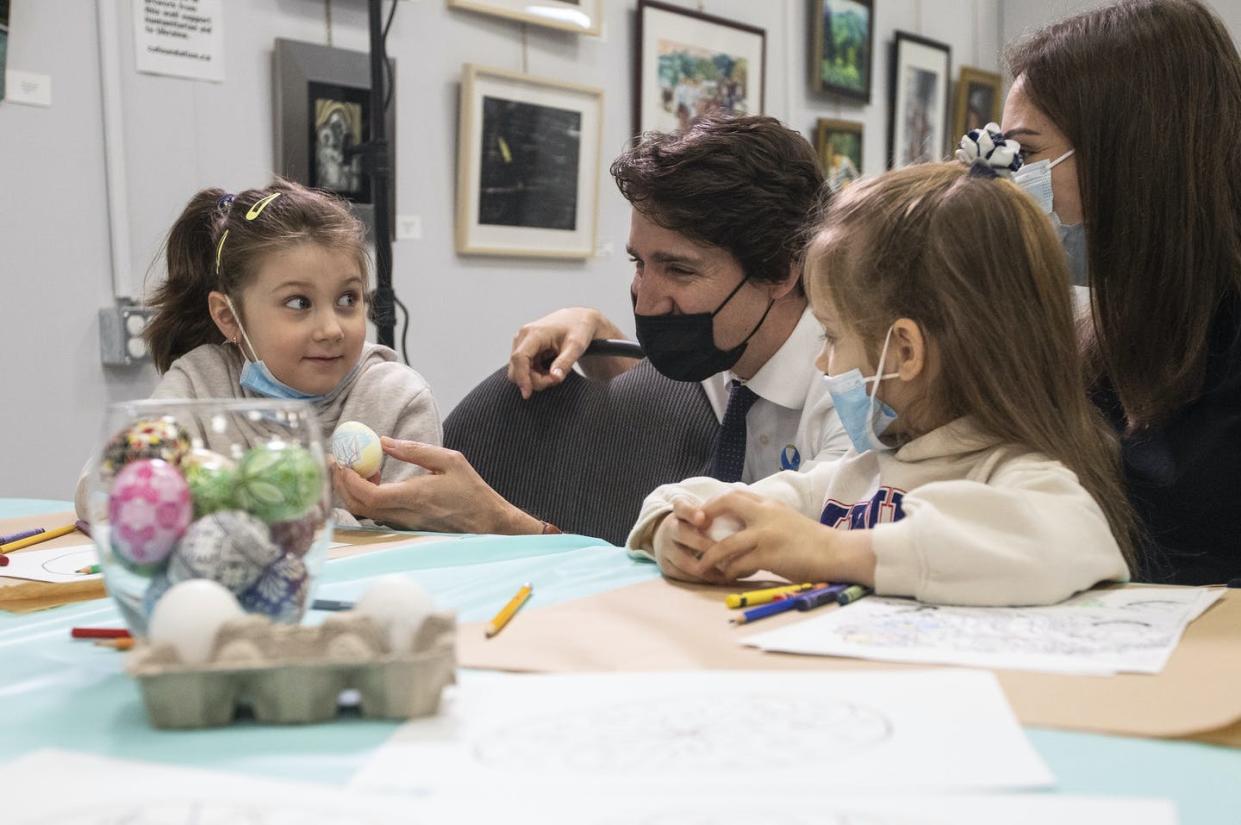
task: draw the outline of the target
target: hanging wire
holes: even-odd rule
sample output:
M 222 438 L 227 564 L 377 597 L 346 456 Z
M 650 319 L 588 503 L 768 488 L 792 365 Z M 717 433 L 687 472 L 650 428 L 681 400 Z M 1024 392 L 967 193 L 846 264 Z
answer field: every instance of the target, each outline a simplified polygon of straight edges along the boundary
M 332 19 L 331 4 L 331 0 L 324 0 L 325 4 L 326 45 L 330 48 L 333 44 Z

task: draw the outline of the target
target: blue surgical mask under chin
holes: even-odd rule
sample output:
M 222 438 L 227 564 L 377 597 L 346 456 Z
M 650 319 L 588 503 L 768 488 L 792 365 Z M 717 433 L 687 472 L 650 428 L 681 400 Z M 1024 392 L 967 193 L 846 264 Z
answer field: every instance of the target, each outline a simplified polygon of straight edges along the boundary
M 890 450 L 894 447 L 885 443 L 879 439 L 897 418 L 897 413 L 889 406 L 876 398 L 879 381 L 884 379 L 898 377 L 898 373 L 877 374 L 868 378 L 863 376 L 859 369 L 854 368 L 838 375 L 825 375 L 824 380 L 838 415 L 857 452 L 862 453 L 869 450 L 882 451 Z M 882 368 L 892 332 L 889 328 L 881 353 L 879 363 Z M 874 385 L 868 393 L 866 386 L 871 381 Z
M 241 371 L 239 383 L 241 387 L 261 396 L 274 399 L 293 400 L 305 400 L 313 403 L 323 400 L 328 395 L 318 395 L 302 392 L 278 380 L 262 360 L 249 360 L 243 349 L 242 354 L 246 361 Z M 230 298 L 226 297 L 226 301 L 236 320 L 246 346 L 257 359 L 258 355 L 240 321 L 240 317 L 236 311 Z M 358 368 L 356 364 L 340 383 L 348 380 Z

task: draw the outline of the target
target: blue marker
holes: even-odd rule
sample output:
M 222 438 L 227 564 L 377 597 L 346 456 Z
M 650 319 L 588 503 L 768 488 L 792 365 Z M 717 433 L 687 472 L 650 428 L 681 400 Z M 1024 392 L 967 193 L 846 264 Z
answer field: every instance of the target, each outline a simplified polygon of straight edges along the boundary
M 791 610 L 795 607 L 795 599 L 785 599 L 776 601 L 747 610 L 740 616 L 729 620 L 736 624 L 743 624 Z
M 804 612 L 827 604 L 836 603 L 839 595 L 843 593 L 850 585 L 845 583 L 830 586 L 794 596 L 790 600 L 794 602 L 796 609 Z

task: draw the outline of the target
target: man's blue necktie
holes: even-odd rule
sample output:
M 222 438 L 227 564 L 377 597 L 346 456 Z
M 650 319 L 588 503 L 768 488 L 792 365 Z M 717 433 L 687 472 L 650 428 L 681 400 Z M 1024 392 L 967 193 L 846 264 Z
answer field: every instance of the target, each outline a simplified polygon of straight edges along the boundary
M 759 396 L 740 382 L 734 379 L 730 382 L 728 403 L 715 446 L 710 475 L 719 480 L 727 482 L 736 482 L 741 480 L 745 463 L 747 430 L 746 421 L 747 413 Z

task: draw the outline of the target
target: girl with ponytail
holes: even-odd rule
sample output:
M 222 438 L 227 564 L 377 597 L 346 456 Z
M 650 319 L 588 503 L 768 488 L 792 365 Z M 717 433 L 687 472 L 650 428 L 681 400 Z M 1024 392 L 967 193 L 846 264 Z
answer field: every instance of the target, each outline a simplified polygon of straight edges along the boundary
M 280 178 L 268 187 L 231 194 L 214 187 L 194 194 L 170 230 L 166 244 L 167 277 L 148 301 L 155 313 L 144 334 L 161 377 L 152 398 L 282 398 L 307 400 L 313 405 L 326 434 L 342 420 L 360 421 L 382 436 L 439 445 L 443 437 L 438 410 L 427 383 L 417 372 L 399 362 L 394 351 L 365 341 L 368 263 L 363 226 L 341 200 Z M 373 480 L 396 481 L 421 472 L 415 465 L 389 460 Z M 219 450 L 228 446 L 211 444 L 211 433 L 204 433 L 207 448 Z M 79 513 L 83 512 L 83 486 L 78 489 Z

